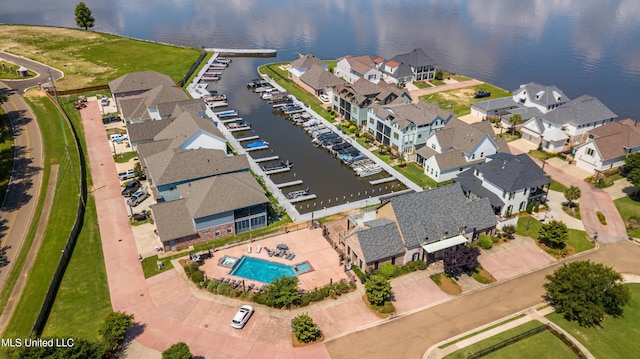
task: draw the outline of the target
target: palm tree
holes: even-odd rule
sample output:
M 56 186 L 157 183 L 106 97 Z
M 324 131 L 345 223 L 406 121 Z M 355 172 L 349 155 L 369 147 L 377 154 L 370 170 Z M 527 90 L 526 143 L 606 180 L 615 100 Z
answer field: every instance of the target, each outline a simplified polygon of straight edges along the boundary
M 516 131 L 516 126 L 521 123 L 522 123 L 522 118 L 520 114 L 513 114 L 509 119 L 509 123 L 512 125 L 511 130 L 511 134 L 514 135 L 515 135 Z
M 573 207 L 573 201 L 579 199 L 581 195 L 581 191 L 579 187 L 575 186 L 572 185 L 564 191 L 564 195 L 565 197 L 568 201 L 568 207 L 571 208 Z

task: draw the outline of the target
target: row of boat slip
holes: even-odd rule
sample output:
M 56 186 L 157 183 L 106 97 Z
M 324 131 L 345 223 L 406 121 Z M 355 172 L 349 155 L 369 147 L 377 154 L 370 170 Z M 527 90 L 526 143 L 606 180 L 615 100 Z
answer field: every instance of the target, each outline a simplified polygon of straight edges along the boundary
M 214 93 L 210 93 L 210 94 L 205 96 L 204 99 L 205 105 L 210 108 L 226 107 L 228 104 L 226 95 L 222 94 Z
M 237 110 L 228 110 L 224 111 L 216 112 L 214 114 L 220 119 L 222 120 L 227 119 L 237 118 L 238 116 L 239 115 Z
M 201 78 L 202 81 L 218 81 L 221 79 L 223 71 L 228 67 L 231 62 L 231 59 L 224 57 L 218 57 L 211 63 Z
M 252 90 L 255 92 L 262 92 L 269 88 L 273 89 L 269 82 L 261 79 L 254 79 L 247 83 L 247 88 Z

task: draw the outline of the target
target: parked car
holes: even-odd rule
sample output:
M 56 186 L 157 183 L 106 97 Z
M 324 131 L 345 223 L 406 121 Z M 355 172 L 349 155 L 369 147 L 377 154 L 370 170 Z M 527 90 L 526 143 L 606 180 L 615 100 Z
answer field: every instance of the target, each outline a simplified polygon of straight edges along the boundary
M 110 102 L 110 99 L 107 97 L 103 97 L 101 100 L 101 105 L 104 106 L 108 106 Z
M 120 116 L 116 116 L 110 115 L 111 116 L 104 117 L 102 120 L 104 124 L 107 124 L 113 122 L 120 122 L 121 120 Z
M 320 94 L 322 95 L 319 95 L 320 100 L 325 103 L 329 102 L 329 98 L 328 95 L 324 94 Z
M 144 189 L 140 189 L 131 195 L 131 197 L 127 200 L 127 204 L 132 207 L 134 207 L 138 205 L 144 201 L 149 195 L 148 191 Z
M 235 315 L 231 322 L 231 327 L 238 329 L 242 329 L 246 324 L 254 312 L 253 306 L 248 305 L 243 305 L 238 311 Z
M 125 185 L 125 187 L 122 192 L 122 196 L 129 197 L 139 189 L 140 189 L 141 185 L 139 181 L 137 180 L 132 180 Z
M 119 134 L 111 134 L 110 137 L 109 136 L 111 142 L 115 142 L 119 143 L 124 140 L 128 140 L 128 136 L 127 134 L 123 134 L 117 133 Z
M 133 169 L 129 169 L 124 172 L 119 173 L 119 179 L 122 181 L 135 178 L 135 172 Z

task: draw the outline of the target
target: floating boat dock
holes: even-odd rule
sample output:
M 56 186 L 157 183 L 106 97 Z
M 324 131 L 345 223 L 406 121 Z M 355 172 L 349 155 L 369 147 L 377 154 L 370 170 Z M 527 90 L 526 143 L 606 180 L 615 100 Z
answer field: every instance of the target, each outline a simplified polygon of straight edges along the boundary
M 220 120 L 220 122 L 224 124 L 229 123 L 240 121 L 243 119 L 241 118 L 232 118 L 228 119 Z
M 285 168 L 281 168 L 270 170 L 264 170 L 264 173 L 268 175 L 280 173 L 286 172 L 291 170 L 291 167 L 283 167 Z
M 284 188 L 288 187 L 302 184 L 304 182 L 301 180 L 297 180 L 293 181 L 277 184 L 276 185 L 277 188 Z
M 253 160 L 257 163 L 269 161 L 276 160 L 280 159 L 279 158 L 279 156 L 269 156 L 271 157 L 258 158 Z
M 217 117 L 222 119 L 223 118 L 237 117 L 238 116 L 238 112 L 235 110 L 229 110 L 225 111 L 217 112 L 214 113 Z
M 370 184 L 372 185 L 376 185 L 378 184 L 390 182 L 396 180 L 396 178 L 394 177 L 386 177 L 388 178 L 384 178 L 376 180 L 369 181 Z
M 275 57 L 277 54 L 277 50 L 273 49 L 246 49 L 212 48 L 205 48 L 204 50 L 208 52 L 212 52 L 227 56 L 243 56 L 252 57 L 256 56 L 267 57 Z
M 314 194 L 310 194 L 310 195 L 298 197 L 293 199 L 289 199 L 290 204 L 291 203 L 294 203 L 301 202 L 314 199 L 318 197 Z
M 250 130 L 252 128 L 248 125 L 245 125 L 241 126 L 228 128 L 229 132 L 237 132 Z
M 259 139 L 259 136 L 255 135 L 256 136 L 250 136 L 238 138 L 235 139 L 239 142 L 240 142 L 252 140 Z M 258 162 L 257 159 L 256 162 Z
M 260 146 L 247 148 L 245 148 L 245 152 L 246 150 L 247 152 L 261 150 L 270 148 L 267 146 L 269 145 L 264 145 Z

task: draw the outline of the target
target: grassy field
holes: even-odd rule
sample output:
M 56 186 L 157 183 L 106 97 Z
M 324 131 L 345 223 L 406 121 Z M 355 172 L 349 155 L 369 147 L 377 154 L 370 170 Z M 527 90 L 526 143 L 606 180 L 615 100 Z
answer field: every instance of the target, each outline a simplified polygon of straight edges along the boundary
M 176 82 L 182 78 L 201 53 L 201 48 L 188 48 L 137 40 L 91 31 L 61 28 L 14 25 L 0 25 L 0 49 L 41 62 L 65 72 L 65 77 L 56 82 L 58 89 L 63 90 L 106 84 L 111 80 L 130 72 L 146 70 L 154 70 L 168 75 Z
M 27 71 L 27 76 L 25 77 L 20 76 L 16 71 L 19 67 L 19 66 L 11 62 L 0 60 L 0 79 L 5 80 L 12 80 L 29 78 L 37 76 L 36 73 L 30 70 Z
M 590 241 L 585 231 L 578 230 L 570 228 L 568 231 L 569 237 L 567 244 L 573 248 L 576 254 L 593 248 L 596 245 Z M 530 237 L 534 239 L 538 238 L 539 233 L 542 223 L 530 216 L 523 216 L 518 219 L 517 231 L 516 234 Z M 529 224 L 528 229 L 527 228 L 527 223 Z
M 443 109 L 447 110 L 452 109 L 457 117 L 470 114 L 470 105 L 475 102 L 511 96 L 511 92 L 499 88 L 489 84 L 483 84 L 466 88 L 451 90 L 428 95 L 421 96 L 420 99 L 431 103 L 436 103 Z M 474 93 L 482 89 L 491 92 L 491 96 L 479 99 L 474 98 Z
M 424 170 L 413 162 L 407 164 L 403 168 L 399 165 L 394 166 L 394 169 L 401 173 L 407 178 L 421 187 L 425 189 L 431 188 L 435 188 L 437 186 L 437 182 L 432 179 L 424 174 Z
M 627 196 L 614 200 L 614 203 L 626 225 L 628 222 L 630 217 L 634 216 L 638 218 L 638 222 L 640 222 L 640 202 L 633 200 L 631 197 Z M 627 234 L 632 237 L 636 238 L 640 238 L 640 228 L 630 229 L 627 226 Z
M 59 166 L 58 175 L 55 193 L 56 199 L 53 203 L 48 223 L 45 232 L 45 239 L 39 251 L 20 300 L 4 334 L 9 337 L 16 336 L 24 336 L 30 333 L 59 260 L 74 221 L 78 199 L 78 190 L 75 180 L 77 173 L 73 173 L 73 168 L 78 169 L 78 159 L 74 150 L 70 146 L 71 162 L 66 155 L 63 130 L 68 138 L 72 138 L 68 127 L 61 124 L 62 120 L 57 116 L 54 104 L 46 99 L 27 97 L 26 99 L 32 108 L 39 122 L 40 127 L 48 130 L 42 132 L 43 142 L 46 149 L 45 160 L 45 168 L 55 164 Z
M 73 255 L 61 284 L 43 334 L 45 336 L 62 336 L 83 337 L 89 339 L 96 339 L 98 332 L 98 327 L 104 318 L 112 311 L 100 236 L 94 197 L 89 192 L 83 227 L 78 239 Z M 61 97 L 60 102 L 65 108 L 81 137 L 82 145 L 86 150 L 86 144 L 80 114 L 72 107 L 72 103 Z M 89 172 L 87 180 L 90 189 L 92 185 L 92 180 Z M 85 156 L 88 166 L 88 158 L 85 150 Z
M 556 313 L 551 313 L 546 317 L 567 331 L 578 340 L 597 358 L 602 358 L 613 359 L 617 358 L 624 359 L 637 357 L 640 347 L 640 343 L 637 339 L 640 335 L 640 326 L 636 323 L 640 323 L 640 284 L 627 284 L 632 293 L 631 300 L 625 308 L 623 317 L 617 318 L 606 317 L 601 327 L 595 327 L 589 328 L 581 327 L 575 322 L 568 322 L 560 315 Z
M 576 355 L 559 339 L 549 332 L 545 331 L 508 346 L 500 350 L 485 356 L 484 358 L 493 359 L 541 359 L 545 358 L 552 359 L 569 359 L 576 358 Z
M 14 152 L 13 148 L 14 140 L 9 118 L 5 113 L 2 107 L 0 107 L 0 203 L 2 203 L 4 199 L 10 178 L 13 164 Z

